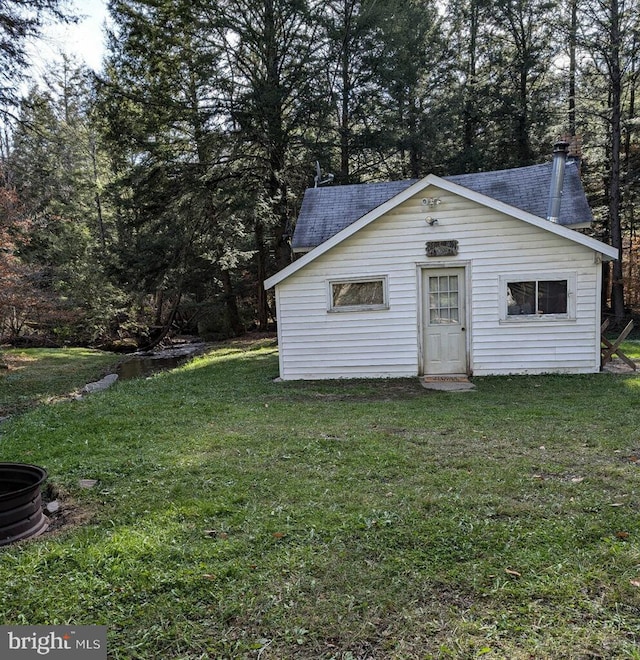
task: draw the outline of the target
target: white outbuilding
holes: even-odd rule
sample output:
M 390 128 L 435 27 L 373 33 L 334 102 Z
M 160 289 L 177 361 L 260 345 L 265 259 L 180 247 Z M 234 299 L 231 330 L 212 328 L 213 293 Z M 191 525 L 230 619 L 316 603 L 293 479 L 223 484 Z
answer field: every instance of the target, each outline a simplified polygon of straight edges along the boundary
M 553 163 L 493 172 L 444 177 L 430 175 L 420 180 L 312 188 L 306 191 L 292 244 L 300 258 L 264 282 L 267 289 L 275 288 L 281 378 L 285 380 L 372 377 L 444 376 L 598 372 L 600 368 L 600 342 L 602 261 L 618 258 L 617 250 L 576 230 L 590 226 L 592 218 L 580 180 L 577 162 L 567 161 L 565 147 L 557 146 Z

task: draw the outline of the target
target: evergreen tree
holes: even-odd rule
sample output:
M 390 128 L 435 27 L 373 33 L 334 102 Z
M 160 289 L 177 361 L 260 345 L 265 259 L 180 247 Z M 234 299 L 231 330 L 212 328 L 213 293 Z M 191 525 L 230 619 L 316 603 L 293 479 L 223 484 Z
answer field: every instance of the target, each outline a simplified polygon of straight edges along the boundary
M 158 326 L 148 341 L 159 342 L 186 304 L 214 309 L 223 301 L 225 321 L 218 323 L 234 334 L 241 332 L 243 324 L 238 307 L 237 278 L 247 258 L 246 234 L 233 200 L 240 176 L 233 144 L 228 140 L 231 124 L 225 80 L 221 79 L 222 50 L 215 38 L 217 26 L 211 24 L 208 8 L 197 2 L 138 2 L 117 0 L 109 5 L 116 26 L 112 38 L 106 78 L 100 83 L 101 108 L 117 178 L 111 192 L 116 208 L 116 241 L 112 249 L 114 274 L 133 294 L 137 292 L 142 309 L 153 300 L 152 325 Z
M 585 81 L 583 85 L 588 104 L 599 120 L 603 122 L 605 151 L 602 163 L 603 198 L 606 203 L 603 233 L 620 252 L 620 259 L 613 262 L 611 284 L 611 310 L 616 321 L 621 323 L 625 315 L 625 301 L 623 271 L 624 199 L 621 191 L 626 187 L 623 160 L 624 150 L 630 155 L 627 163 L 631 164 L 631 135 L 633 128 L 635 90 L 638 84 L 637 59 L 640 53 L 640 44 L 637 36 L 640 30 L 640 12 L 637 3 L 628 3 L 623 0 L 584 0 L 579 7 L 579 47 L 589 56 L 582 73 Z M 627 208 L 633 214 L 634 196 L 627 195 Z M 628 138 L 623 141 L 623 135 L 626 130 Z
M 75 20 L 69 13 L 69 0 L 4 0 L 0 4 L 0 115 L 6 115 L 11 107 L 18 101 L 18 85 L 28 64 L 27 41 L 40 36 L 42 28 L 46 21 L 52 20 L 68 22 Z
M 269 275 L 288 264 L 291 258 L 289 242 L 297 205 L 310 158 L 307 154 L 306 143 L 311 139 L 310 128 L 322 115 L 322 92 L 317 81 L 319 66 L 316 50 L 319 36 L 315 7 L 304 0 L 229 0 L 219 4 L 216 17 L 210 14 L 212 23 L 218 24 L 218 38 L 225 54 L 226 96 L 233 131 L 231 136 L 242 171 L 242 187 L 249 192 L 253 210 L 247 220 L 247 225 L 252 227 L 255 240 L 255 272 L 258 284 L 257 299 L 257 320 L 260 327 L 266 327 L 269 315 L 267 298 L 261 284 Z
M 251 248 L 257 325 L 265 328 L 270 314 L 261 281 L 291 260 L 288 239 L 304 174 L 304 148 L 319 92 L 313 75 L 314 45 L 310 8 L 301 0 L 189 2 L 113 0 L 109 6 L 116 25 L 107 79 L 102 87 L 103 106 L 115 151 L 121 155 L 119 164 L 129 209 L 121 204 L 120 231 L 125 237 L 134 226 L 137 239 L 153 249 L 149 252 L 138 247 L 133 256 L 148 255 L 148 272 L 155 275 L 156 287 L 171 282 L 173 300 L 183 299 L 185 280 L 179 273 L 192 271 L 193 263 L 208 264 L 210 281 L 219 281 L 231 325 L 239 332 L 236 286 L 244 285 L 241 269 Z M 166 199 L 166 204 L 142 204 L 142 192 L 155 200 Z M 162 231 L 153 224 L 168 216 Z M 183 228 L 173 235 L 170 226 Z M 129 185 L 135 179 L 136 191 Z
M 545 0 L 498 0 L 495 7 L 495 43 L 503 45 L 497 55 L 502 72 L 496 80 L 499 102 L 497 111 L 504 120 L 504 137 L 499 143 L 499 148 L 512 156 L 507 161 L 510 165 L 519 166 L 529 165 L 548 152 L 546 128 L 550 124 L 560 98 L 561 86 L 550 65 L 559 56 L 561 41 L 556 37 L 561 31 L 553 25 L 558 8 L 556 3 Z
M 372 107 L 372 112 L 380 117 L 382 128 L 378 145 L 385 150 L 382 172 L 386 178 L 418 178 L 431 172 L 447 173 L 452 124 L 447 91 L 453 84 L 450 66 L 452 51 L 445 37 L 444 22 L 435 3 L 430 0 L 398 0 L 386 5 L 389 15 L 381 24 L 382 50 L 380 57 L 371 62 L 376 84 L 380 91 L 377 109 Z
M 486 155 L 483 148 L 482 137 L 489 123 L 488 117 L 490 108 L 488 89 L 488 80 L 483 74 L 489 58 L 490 31 L 489 20 L 489 0 L 450 0 L 448 7 L 448 36 L 455 54 L 453 61 L 454 70 L 449 103 L 452 110 L 452 122 L 460 132 L 459 138 L 453 140 L 455 154 L 451 164 L 454 173 L 472 172 L 481 170 L 486 164 Z
M 553 64 L 561 48 L 561 41 L 554 32 L 554 18 L 558 10 L 558 3 L 545 0 L 453 0 L 450 6 L 450 22 L 453 41 L 456 47 L 459 85 L 456 104 L 461 128 L 460 152 L 453 169 L 467 171 L 528 165 L 547 155 L 551 139 L 546 131 L 557 115 L 562 87 L 554 72 Z
M 324 42 L 323 63 L 331 104 L 331 123 L 336 136 L 334 140 L 337 146 L 339 166 L 336 172 L 336 183 L 343 184 L 357 182 L 377 174 L 385 154 L 380 122 L 383 92 L 376 74 L 384 49 L 382 26 L 391 16 L 391 6 L 374 0 L 328 0 L 323 7 L 322 23 L 324 30 Z
M 11 178 L 22 205 L 32 222 L 29 244 L 21 253 L 22 259 L 39 270 L 39 288 L 58 300 L 58 306 L 74 310 L 76 325 L 63 331 L 74 333 L 82 329 L 75 341 L 90 341 L 102 332 L 109 313 L 105 294 L 108 289 L 102 274 L 101 245 L 103 238 L 102 216 L 100 208 L 96 136 L 90 120 L 91 91 L 88 72 L 65 58 L 59 68 L 49 71 L 43 89 L 34 87 L 22 102 L 18 122 L 14 131 L 11 152 L 7 162 Z M 55 330 L 59 335 L 63 330 L 61 325 Z

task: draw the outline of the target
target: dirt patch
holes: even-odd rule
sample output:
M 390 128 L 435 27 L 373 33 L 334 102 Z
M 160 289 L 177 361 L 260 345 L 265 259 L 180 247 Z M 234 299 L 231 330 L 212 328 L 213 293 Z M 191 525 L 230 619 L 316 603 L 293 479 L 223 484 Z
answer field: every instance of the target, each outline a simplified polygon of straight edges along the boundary
M 607 373 L 621 374 L 625 374 L 640 373 L 640 361 L 633 361 L 636 365 L 636 369 L 635 371 L 628 365 L 620 359 L 614 357 L 611 361 L 604 365 L 602 370 Z
M 83 507 L 63 489 L 52 483 L 47 483 L 42 490 L 43 505 L 45 508 L 45 513 L 49 521 L 48 529 L 39 538 L 44 540 L 61 534 L 71 529 L 87 523 L 92 517 L 93 513 L 87 508 Z

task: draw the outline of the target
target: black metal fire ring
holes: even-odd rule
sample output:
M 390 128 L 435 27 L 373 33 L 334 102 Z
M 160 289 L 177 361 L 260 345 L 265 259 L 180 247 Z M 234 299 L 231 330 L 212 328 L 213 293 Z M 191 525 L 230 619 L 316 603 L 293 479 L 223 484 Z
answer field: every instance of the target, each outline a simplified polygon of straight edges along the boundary
M 41 492 L 41 486 L 46 480 L 48 475 L 45 469 L 38 466 L 21 463 L 0 463 L 0 546 L 5 545 L 41 534 L 48 526 L 48 520 L 43 512 Z

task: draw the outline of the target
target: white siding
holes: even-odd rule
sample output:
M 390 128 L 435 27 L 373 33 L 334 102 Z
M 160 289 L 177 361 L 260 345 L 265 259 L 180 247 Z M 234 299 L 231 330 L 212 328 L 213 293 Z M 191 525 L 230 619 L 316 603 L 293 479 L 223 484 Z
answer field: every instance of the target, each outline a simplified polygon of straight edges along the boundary
M 276 286 L 281 375 L 283 379 L 413 376 L 419 374 L 421 337 L 419 276 L 421 267 L 449 265 L 468 267 L 468 290 L 470 371 L 476 375 L 557 372 L 593 372 L 599 369 L 599 267 L 593 250 L 464 198 L 432 188 L 401 204 L 288 277 Z M 575 320 L 557 321 L 537 319 L 526 321 L 500 320 L 500 276 L 545 276 L 552 273 L 575 278 Z M 388 310 L 328 313 L 327 286 L 328 279 L 384 276 L 388 277 Z M 456 257 L 429 259 L 425 253 L 425 241 L 457 239 L 460 251 Z M 426 210 L 421 204 L 422 197 L 439 196 L 442 203 L 434 210 Z M 438 223 L 431 228 L 424 222 L 427 215 L 437 217 Z

